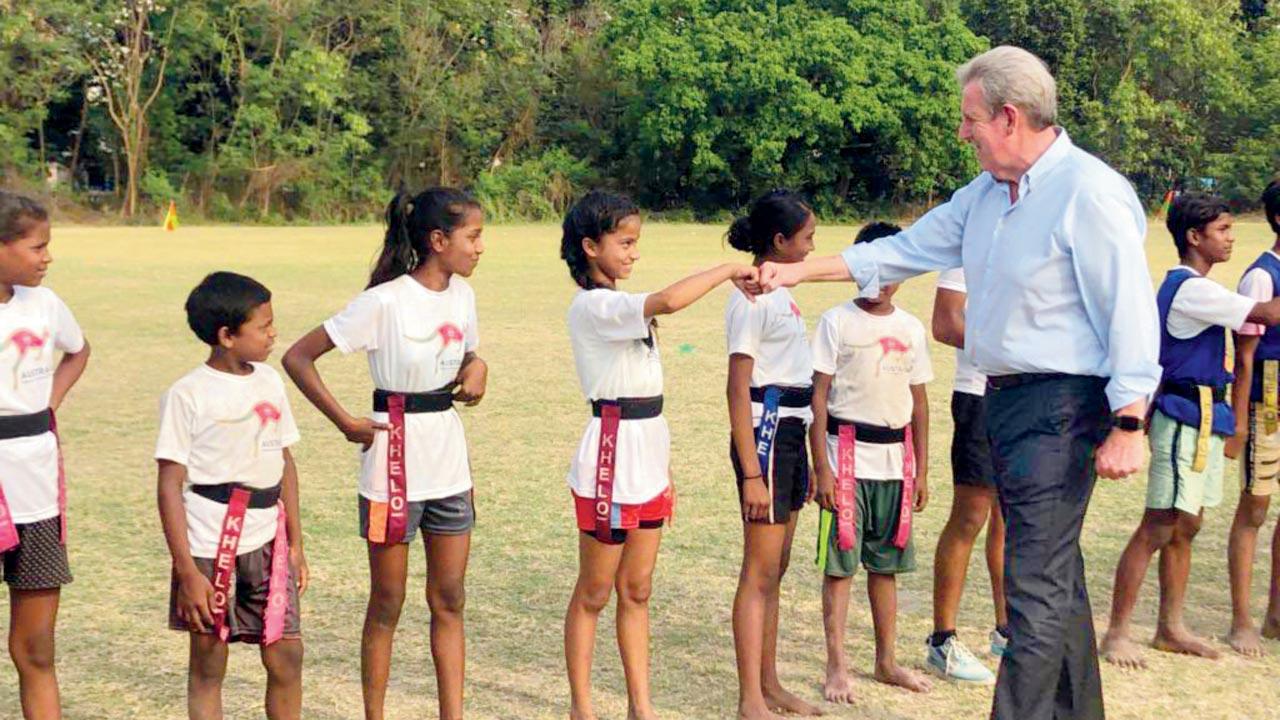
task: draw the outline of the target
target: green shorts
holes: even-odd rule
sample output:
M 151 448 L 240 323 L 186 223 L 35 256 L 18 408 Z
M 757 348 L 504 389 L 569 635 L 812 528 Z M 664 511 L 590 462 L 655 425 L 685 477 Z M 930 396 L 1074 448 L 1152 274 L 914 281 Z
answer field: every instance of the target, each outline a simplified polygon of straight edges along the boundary
M 1156 410 L 1153 415 L 1149 433 L 1151 451 L 1146 500 L 1146 508 L 1159 510 L 1176 509 L 1192 515 L 1199 515 L 1202 508 L 1219 506 L 1223 497 L 1223 484 L 1225 461 L 1223 451 L 1226 439 L 1214 434 L 1210 440 L 1206 467 L 1198 473 L 1192 469 L 1198 435 L 1198 428 L 1177 421 Z
M 837 524 L 833 513 L 824 509 L 820 515 L 817 551 L 817 565 L 827 577 L 852 577 L 859 562 L 870 573 L 893 575 L 915 570 L 914 539 L 909 537 L 905 548 L 899 549 L 892 543 L 897 530 L 903 486 L 902 480 L 858 480 L 857 484 L 856 501 L 857 507 L 855 545 L 850 551 L 841 551 L 837 544 Z

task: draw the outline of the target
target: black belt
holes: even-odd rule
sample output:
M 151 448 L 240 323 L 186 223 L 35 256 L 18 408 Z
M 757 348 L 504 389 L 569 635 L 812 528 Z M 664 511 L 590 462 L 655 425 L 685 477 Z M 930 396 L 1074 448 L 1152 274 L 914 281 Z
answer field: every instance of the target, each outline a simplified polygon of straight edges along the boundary
M 51 430 L 52 411 L 47 408 L 39 412 L 21 415 L 0 416 L 0 439 L 8 439 L 40 435 Z
M 191 484 L 192 493 L 221 504 L 228 504 L 233 491 L 238 488 L 242 488 L 250 492 L 250 497 L 247 507 L 253 509 L 263 509 L 275 507 L 280 499 L 281 487 L 279 483 L 271 487 L 262 489 L 249 488 L 237 483 L 224 483 L 220 484 Z
M 424 413 L 441 412 L 451 409 L 453 402 L 453 396 L 449 391 L 436 390 L 427 392 L 405 393 L 397 393 L 380 389 L 376 389 L 373 394 L 373 409 L 377 412 L 386 412 L 388 407 L 388 398 L 393 395 L 400 395 L 404 397 L 404 412 L 409 413 Z
M 779 406 L 790 408 L 805 408 L 811 406 L 813 391 L 812 386 L 776 386 L 780 391 Z M 750 387 L 750 397 L 752 402 L 763 403 L 766 388 L 760 387 Z
M 1050 380 L 1065 379 L 1080 376 L 1063 373 L 1021 373 L 993 376 L 987 377 L 987 384 L 989 388 L 997 391 L 1004 390 L 1023 385 Z
M 871 425 L 855 422 L 829 415 L 827 419 L 827 433 L 831 435 L 838 435 L 840 426 L 853 426 L 855 430 L 855 441 L 873 444 L 892 444 L 905 442 L 905 428 L 895 428 Z
M 1197 403 L 1200 401 L 1199 386 L 1193 383 L 1184 381 L 1162 383 L 1159 393 L 1181 397 Z M 1218 387 L 1210 386 L 1212 393 L 1212 399 L 1214 403 L 1221 403 L 1226 401 L 1226 386 Z
M 636 420 L 653 418 L 661 415 L 663 407 L 663 396 L 637 398 L 619 398 L 615 400 L 592 400 L 592 413 L 594 417 L 600 417 L 602 408 L 606 405 L 617 405 L 620 409 L 620 416 L 622 420 Z

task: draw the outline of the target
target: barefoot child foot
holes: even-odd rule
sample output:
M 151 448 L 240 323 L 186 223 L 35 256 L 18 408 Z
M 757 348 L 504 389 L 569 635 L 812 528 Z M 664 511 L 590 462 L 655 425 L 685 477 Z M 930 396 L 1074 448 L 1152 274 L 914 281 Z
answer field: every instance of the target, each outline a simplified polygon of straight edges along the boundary
M 904 688 L 913 692 L 924 693 L 929 692 L 932 688 L 932 682 L 923 674 L 894 663 L 884 667 L 877 663 L 874 676 L 877 681 L 890 685 Z
M 834 669 L 828 668 L 822 694 L 827 702 L 849 704 L 854 701 L 854 693 L 852 687 L 852 678 L 846 669 L 842 668 Z
M 1218 659 L 1220 653 L 1205 640 L 1195 636 L 1184 629 L 1171 630 L 1163 629 L 1158 632 L 1152 642 L 1152 647 L 1158 650 L 1172 653 L 1190 655 L 1211 659 Z
M 1256 628 L 1251 626 L 1240 628 L 1233 628 L 1225 638 L 1229 646 L 1238 653 L 1244 656 L 1254 658 L 1262 657 L 1265 653 L 1262 642 L 1262 637 Z
M 1140 646 L 1134 642 L 1124 633 L 1108 632 L 1101 644 L 1100 653 L 1107 662 L 1125 669 L 1146 669 L 1146 663 Z
M 792 715 L 809 717 L 820 716 L 824 714 L 820 708 L 806 701 L 781 687 L 766 688 L 764 692 L 765 701 L 769 709 L 776 712 Z

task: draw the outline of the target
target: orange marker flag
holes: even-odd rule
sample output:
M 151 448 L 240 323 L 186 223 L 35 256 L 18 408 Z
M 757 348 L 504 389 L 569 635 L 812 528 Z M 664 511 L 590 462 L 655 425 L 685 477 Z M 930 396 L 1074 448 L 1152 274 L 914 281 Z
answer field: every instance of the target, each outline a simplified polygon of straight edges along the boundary
M 164 221 L 164 229 L 167 231 L 173 231 L 177 229 L 178 225 L 178 216 L 176 208 L 176 202 L 171 200 Z

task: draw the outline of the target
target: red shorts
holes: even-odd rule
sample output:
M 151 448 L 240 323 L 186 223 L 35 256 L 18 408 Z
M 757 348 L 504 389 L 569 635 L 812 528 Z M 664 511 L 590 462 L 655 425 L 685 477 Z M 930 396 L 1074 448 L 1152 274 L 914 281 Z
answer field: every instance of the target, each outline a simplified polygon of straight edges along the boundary
M 625 538 L 625 531 L 631 529 L 661 527 L 673 514 L 675 499 L 674 487 L 670 483 L 663 492 L 654 498 L 642 504 L 631 504 L 613 503 L 611 527 L 616 537 L 622 531 L 621 535 Z M 584 532 L 591 533 L 595 531 L 596 515 L 594 498 L 583 497 L 573 493 L 578 528 Z

